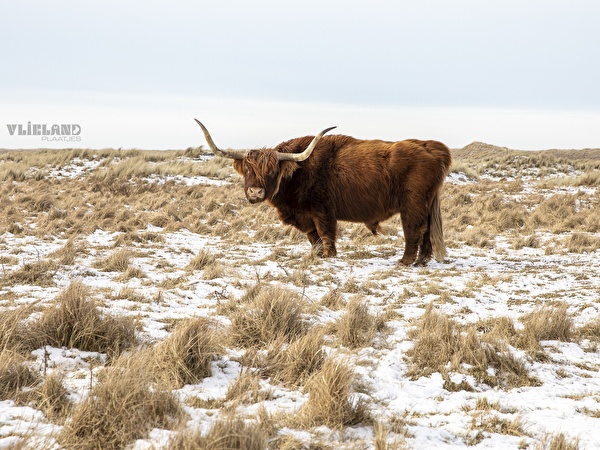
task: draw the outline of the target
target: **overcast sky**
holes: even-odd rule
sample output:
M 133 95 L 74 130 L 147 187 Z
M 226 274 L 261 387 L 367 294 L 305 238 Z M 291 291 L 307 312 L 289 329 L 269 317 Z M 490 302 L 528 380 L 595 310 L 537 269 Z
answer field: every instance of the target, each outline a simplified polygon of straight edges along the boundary
M 291 2 L 266 0 L 180 1 L 24 1 L 3 3 L 0 19 L 2 54 L 0 69 L 0 148 L 64 147 L 183 148 L 206 144 L 193 118 L 204 121 L 219 146 L 240 148 L 271 145 L 289 138 L 314 133 L 335 124 L 338 132 L 364 138 L 434 138 L 458 148 L 476 140 L 513 148 L 531 149 L 600 147 L 600 2 L 596 0 L 523 0 L 313 1 Z M 79 124 L 79 142 L 42 142 L 40 136 L 10 135 L 8 124 Z

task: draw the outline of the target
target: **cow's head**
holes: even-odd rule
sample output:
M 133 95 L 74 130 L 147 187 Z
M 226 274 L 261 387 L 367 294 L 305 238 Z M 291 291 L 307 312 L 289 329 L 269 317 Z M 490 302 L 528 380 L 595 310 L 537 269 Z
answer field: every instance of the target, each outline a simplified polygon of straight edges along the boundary
M 208 131 L 201 122 L 195 119 L 202 130 L 210 149 L 218 156 L 234 159 L 234 169 L 244 177 L 244 192 L 250 203 L 258 203 L 268 199 L 272 199 L 277 193 L 282 179 L 291 177 L 293 173 L 298 167 L 298 163 L 307 159 L 310 155 L 323 135 L 335 127 L 328 128 L 319 133 L 302 153 L 283 153 L 272 149 L 250 150 L 221 150 L 217 148 Z

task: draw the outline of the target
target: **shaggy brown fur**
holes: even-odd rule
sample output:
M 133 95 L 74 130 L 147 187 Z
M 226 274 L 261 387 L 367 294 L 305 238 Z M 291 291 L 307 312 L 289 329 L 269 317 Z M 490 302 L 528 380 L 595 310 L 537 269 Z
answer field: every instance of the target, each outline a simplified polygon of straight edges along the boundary
M 277 209 L 280 219 L 306 233 L 311 244 L 325 257 L 336 256 L 335 240 L 338 220 L 364 223 L 375 234 L 380 222 L 400 213 L 406 242 L 402 263 L 408 265 L 415 263 L 425 265 L 432 255 L 442 261 L 445 255 L 439 197 L 444 180 L 450 169 L 451 157 L 449 149 L 442 143 L 435 141 L 408 140 L 396 142 L 376 140 L 359 140 L 345 135 L 333 135 L 322 138 L 309 158 L 299 163 L 287 161 L 276 162 L 274 151 L 285 153 L 300 153 L 312 142 L 313 136 L 293 139 L 280 144 L 274 149 L 253 150 L 247 153 L 244 159 L 234 161 L 234 169 L 244 176 L 244 188 L 248 200 L 253 203 L 267 201 Z

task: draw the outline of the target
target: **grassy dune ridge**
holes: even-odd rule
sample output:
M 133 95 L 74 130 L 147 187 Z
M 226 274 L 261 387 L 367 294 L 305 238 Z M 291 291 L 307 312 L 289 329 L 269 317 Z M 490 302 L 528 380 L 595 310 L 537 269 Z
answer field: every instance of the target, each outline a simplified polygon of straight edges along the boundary
M 339 223 L 338 258 L 323 260 L 312 254 L 304 234 L 280 224 L 273 208 L 247 204 L 240 179 L 228 161 L 195 147 L 180 151 L 102 150 L 0 150 L 0 413 L 0 448 L 183 448 L 306 449 L 517 448 L 592 449 L 600 439 L 595 422 L 600 415 L 600 270 L 600 149 L 524 152 L 475 143 L 453 151 L 454 164 L 441 199 L 448 259 L 419 269 L 399 266 L 404 243 L 398 216 L 384 223 L 381 234 L 375 237 L 361 224 Z

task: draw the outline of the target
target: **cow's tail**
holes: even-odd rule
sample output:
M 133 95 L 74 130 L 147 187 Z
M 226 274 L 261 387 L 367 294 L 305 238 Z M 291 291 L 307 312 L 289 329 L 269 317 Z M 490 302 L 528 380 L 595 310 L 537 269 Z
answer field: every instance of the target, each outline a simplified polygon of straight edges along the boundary
M 443 262 L 446 256 L 446 249 L 444 241 L 441 208 L 441 197 L 445 179 L 449 174 L 452 162 L 451 151 L 444 145 L 440 143 L 440 151 L 439 155 L 442 166 L 442 171 L 443 175 L 439 181 L 439 184 L 431 205 L 429 215 L 429 221 L 430 241 L 434 258 L 439 262 Z
M 443 262 L 446 255 L 446 249 L 444 241 L 441 210 L 440 205 L 440 198 L 442 189 L 441 185 L 433 199 L 429 213 L 430 227 L 430 237 L 434 258 L 439 262 Z

